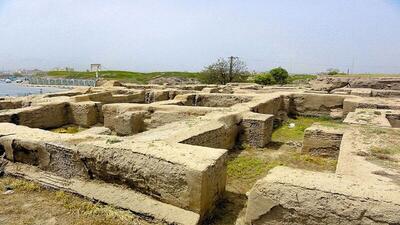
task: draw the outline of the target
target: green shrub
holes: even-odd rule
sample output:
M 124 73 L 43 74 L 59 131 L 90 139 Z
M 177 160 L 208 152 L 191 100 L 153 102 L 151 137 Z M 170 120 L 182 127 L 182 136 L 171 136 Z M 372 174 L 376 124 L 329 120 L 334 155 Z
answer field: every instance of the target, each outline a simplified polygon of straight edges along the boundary
M 276 82 L 277 83 L 282 85 L 287 83 L 288 81 L 289 74 L 288 73 L 286 70 L 280 67 L 279 67 L 271 70 L 270 73 Z
M 214 84 L 226 84 L 232 82 L 242 82 L 246 81 L 249 75 L 245 62 L 237 58 L 233 59 L 231 61 L 221 58 L 214 63 L 204 68 L 204 69 L 201 73 L 203 83 Z
M 254 82 L 261 85 L 270 85 L 275 84 L 275 80 L 273 79 L 272 75 L 268 73 L 263 73 L 265 74 L 260 74 L 255 76 Z
M 332 76 L 335 75 L 339 74 L 340 72 L 340 70 L 339 69 L 331 68 L 327 70 L 327 74 Z

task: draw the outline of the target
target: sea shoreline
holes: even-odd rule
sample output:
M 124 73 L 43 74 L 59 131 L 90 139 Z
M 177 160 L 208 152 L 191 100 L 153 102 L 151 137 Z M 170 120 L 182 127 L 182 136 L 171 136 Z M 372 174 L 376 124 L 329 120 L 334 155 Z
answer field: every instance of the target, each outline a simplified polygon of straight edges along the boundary
M 62 92 L 71 89 L 75 88 L 73 87 L 62 86 L 58 86 L 52 85 L 53 86 L 37 85 L 32 85 L 24 83 L 0 83 L 0 97 L 20 97 L 32 95 L 38 95 L 42 94 L 51 93 Z
M 81 87 L 87 88 L 85 87 L 92 87 L 90 86 L 77 86 L 61 85 L 42 85 L 36 84 L 22 83 L 17 84 L 22 86 L 29 87 L 33 87 L 38 88 L 42 87 L 47 88 L 52 88 L 69 89 L 73 89 Z

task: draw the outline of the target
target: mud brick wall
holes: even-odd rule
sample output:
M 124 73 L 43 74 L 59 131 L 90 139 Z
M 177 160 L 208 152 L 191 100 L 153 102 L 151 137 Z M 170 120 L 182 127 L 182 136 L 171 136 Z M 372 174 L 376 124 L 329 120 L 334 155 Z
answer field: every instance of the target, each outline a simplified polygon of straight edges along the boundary
M 241 124 L 242 129 L 242 133 L 240 138 L 242 142 L 248 143 L 251 147 L 264 147 L 270 142 L 273 128 L 273 120 L 274 116 L 272 115 L 253 113 L 246 113 L 243 117 Z
M 312 155 L 327 157 L 337 158 L 338 157 L 343 136 L 343 131 L 334 129 L 329 127 L 325 127 L 316 125 L 313 126 L 306 129 L 305 131 L 303 143 L 302 153 L 306 153 Z

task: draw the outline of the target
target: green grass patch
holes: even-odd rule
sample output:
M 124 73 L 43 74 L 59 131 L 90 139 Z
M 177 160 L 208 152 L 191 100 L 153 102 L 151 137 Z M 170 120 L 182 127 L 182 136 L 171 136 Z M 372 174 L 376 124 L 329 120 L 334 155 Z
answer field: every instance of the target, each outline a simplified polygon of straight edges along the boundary
M 277 166 L 286 166 L 294 168 L 298 168 L 302 169 L 320 171 L 335 171 L 336 167 L 337 161 L 336 159 L 320 157 L 321 156 L 314 156 L 307 154 L 302 154 L 298 152 L 294 151 L 286 151 L 282 154 L 277 157 L 261 156 L 262 152 L 260 151 L 277 151 L 275 150 L 264 150 L 260 149 L 250 155 L 241 155 L 228 161 L 227 170 L 228 177 L 235 179 L 246 180 L 250 181 L 258 179 L 266 174 L 270 170 Z
M 155 72 L 147 73 L 128 71 L 113 71 L 100 71 L 99 74 L 100 78 L 111 80 L 119 80 L 127 82 L 146 83 L 152 79 L 160 77 L 168 77 L 189 78 L 194 78 L 199 80 L 199 81 L 203 80 L 201 73 L 197 72 Z M 48 71 L 46 76 L 62 78 L 75 79 L 95 79 L 95 72 L 90 72 L 68 71 Z
M 256 178 L 265 173 L 276 166 L 280 165 L 279 163 L 275 162 L 266 162 L 263 160 L 259 158 L 250 156 L 239 156 L 228 162 L 227 168 L 227 172 L 228 176 L 235 178 L 244 179 L 252 179 Z
M 327 158 L 298 153 L 297 149 L 290 148 L 286 145 L 281 145 L 277 149 L 276 146 L 270 148 L 271 146 L 264 148 L 253 148 L 249 147 L 232 154 L 227 163 L 227 179 L 228 189 L 237 191 L 241 193 L 246 193 L 254 184 L 258 180 L 264 177 L 272 169 L 278 166 L 283 166 L 314 171 L 334 172 L 336 169 L 337 159 Z
M 328 117 L 298 117 L 295 119 L 290 119 L 284 123 L 272 133 L 272 141 L 276 142 L 301 141 L 303 140 L 304 135 L 304 131 L 314 123 L 319 123 L 325 126 L 335 127 L 340 126 L 340 125 L 339 121 L 334 120 Z M 291 128 L 288 125 L 292 123 L 296 124 L 295 125 L 295 127 Z
M 321 156 L 314 156 L 307 154 L 303 154 L 296 152 L 294 152 L 287 157 L 280 158 L 283 162 L 289 166 L 295 167 L 296 168 L 307 169 L 311 169 L 319 171 L 325 171 L 323 170 L 331 171 L 335 171 L 337 163 L 336 159 L 320 157 Z

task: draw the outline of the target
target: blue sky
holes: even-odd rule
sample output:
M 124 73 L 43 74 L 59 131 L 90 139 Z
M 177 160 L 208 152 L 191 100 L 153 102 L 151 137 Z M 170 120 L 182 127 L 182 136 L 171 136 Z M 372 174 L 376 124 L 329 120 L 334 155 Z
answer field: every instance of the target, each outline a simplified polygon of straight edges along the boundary
M 88 68 L 90 63 L 101 63 L 107 69 L 113 69 L 143 71 L 163 71 L 168 70 L 197 71 L 221 57 L 238 56 L 246 61 L 250 70 L 263 71 L 276 66 L 283 66 L 293 73 L 319 72 L 333 67 L 343 70 L 352 69 L 357 73 L 365 72 L 400 73 L 400 0 L 263 0 L 196 0 L 63 0 L 0 0 L 0 69 L 34 68 L 49 69 L 55 67 L 68 66 L 83 70 Z

